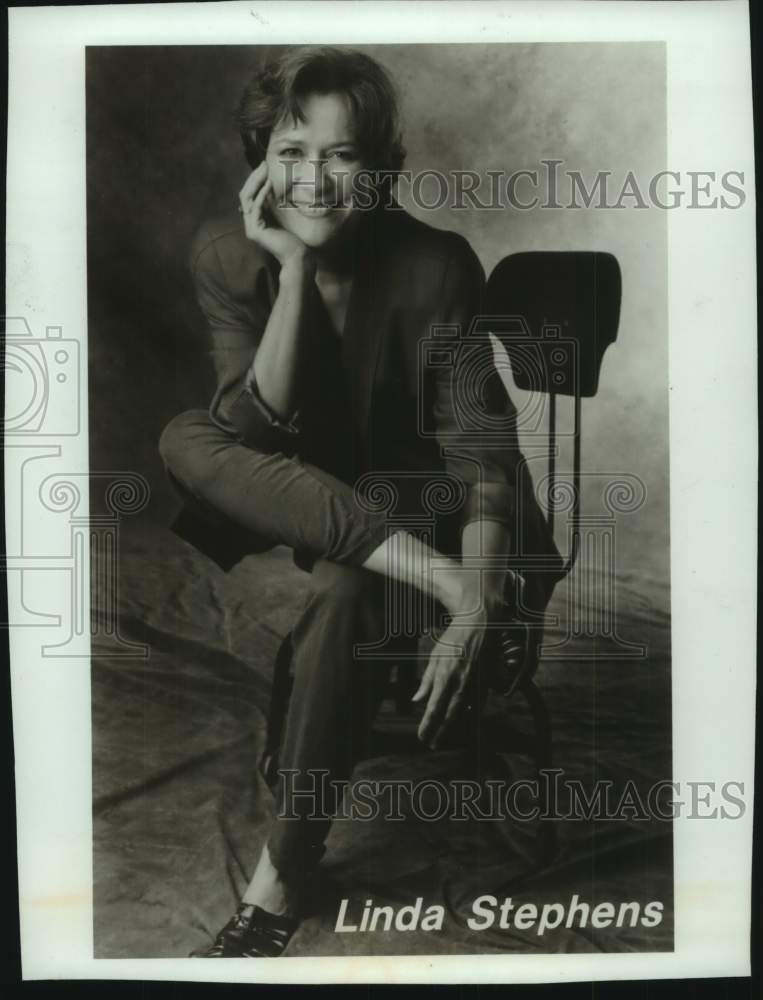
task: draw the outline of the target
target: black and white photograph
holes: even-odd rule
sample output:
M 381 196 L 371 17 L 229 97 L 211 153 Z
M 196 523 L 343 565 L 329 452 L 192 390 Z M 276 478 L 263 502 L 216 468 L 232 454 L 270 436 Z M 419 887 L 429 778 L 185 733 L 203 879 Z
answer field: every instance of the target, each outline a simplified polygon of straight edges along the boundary
M 664 787 L 672 780 L 667 423 L 666 212 L 639 199 L 666 196 L 666 133 L 664 45 L 626 44 L 88 48 L 88 292 L 91 466 L 137 470 L 150 484 L 150 501 L 122 530 L 118 579 L 121 639 L 150 647 L 147 658 L 93 657 L 94 953 L 102 957 L 240 956 L 657 950 L 672 948 L 672 836 Z M 640 99 L 627 117 L 618 112 L 634 90 Z
M 749 212 L 754 176 L 743 158 L 677 156 L 670 33 L 592 30 L 579 36 L 484 30 L 467 38 L 356 32 L 357 5 L 314 4 L 337 31 L 274 29 L 288 4 L 254 4 L 238 40 L 198 20 L 188 32 L 83 31 L 73 141 L 84 159 L 68 212 L 82 229 L 57 228 L 49 254 L 63 254 L 69 239 L 86 339 L 24 290 L 36 264 L 22 256 L 7 328 L 16 405 L 5 421 L 21 492 L 18 552 L 7 563 L 17 633 L 58 676 L 45 697 L 64 699 L 61 670 L 76 669 L 78 754 L 88 765 L 77 795 L 76 863 L 89 869 L 87 978 L 112 967 L 151 979 L 143 960 L 181 960 L 184 979 L 300 979 L 300 959 L 358 959 L 358 983 L 384 977 L 378 958 L 578 959 L 585 978 L 601 956 L 618 956 L 652 976 L 687 944 L 679 933 L 703 852 L 689 841 L 715 826 L 714 848 L 742 866 L 726 884 L 742 929 L 752 788 L 726 712 L 710 768 L 684 752 L 713 716 L 712 686 L 686 682 L 696 655 L 686 641 L 703 606 L 726 608 L 693 563 L 706 530 L 711 553 L 716 523 L 691 506 L 729 493 L 748 503 L 732 447 L 724 470 L 714 438 L 690 439 L 709 415 L 681 357 L 707 359 L 715 349 L 700 327 L 693 347 L 678 302 L 714 309 L 715 288 L 679 285 L 674 218 L 709 220 L 720 235 Z M 752 698 L 754 665 L 745 646 L 725 694 L 742 706 Z M 57 579 L 55 613 L 37 600 L 31 573 Z M 52 522 L 66 527 L 66 550 L 46 558 Z M 739 405 L 755 404 L 753 381 L 735 385 Z M 532 21 L 542 4 L 499 7 Z M 705 611 L 707 656 L 720 623 Z M 20 829 L 37 815 L 20 791 Z M 499 964 L 485 973 L 492 982 L 513 979 Z M 736 714 L 740 747 L 752 718 Z M 460 5 L 426 4 L 441 18 Z M 201 959 L 250 959 L 231 967 Z

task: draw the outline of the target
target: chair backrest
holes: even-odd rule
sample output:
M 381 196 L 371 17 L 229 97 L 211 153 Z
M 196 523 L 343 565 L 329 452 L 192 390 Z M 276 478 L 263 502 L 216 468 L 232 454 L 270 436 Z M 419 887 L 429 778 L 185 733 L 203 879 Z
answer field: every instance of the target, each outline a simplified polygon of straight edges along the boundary
M 511 361 L 514 380 L 519 388 L 563 395 L 589 397 L 597 393 L 602 360 L 607 347 L 616 340 L 619 321 L 622 286 L 620 268 L 614 255 L 602 252 L 560 251 L 512 253 L 497 264 L 488 281 L 482 322 L 503 344 Z
M 482 331 L 493 333 L 505 347 L 511 363 L 514 380 L 520 389 L 549 394 L 548 496 L 553 496 L 556 479 L 557 395 L 573 396 L 574 400 L 572 541 L 564 569 L 568 574 L 576 561 L 580 543 L 581 397 L 592 397 L 597 393 L 602 360 L 607 347 L 616 340 L 619 322 L 622 288 L 619 264 L 613 255 L 604 252 L 544 251 L 513 254 L 500 261 L 489 277 L 480 325 Z M 546 516 L 550 531 L 554 531 L 554 508 L 551 504 Z

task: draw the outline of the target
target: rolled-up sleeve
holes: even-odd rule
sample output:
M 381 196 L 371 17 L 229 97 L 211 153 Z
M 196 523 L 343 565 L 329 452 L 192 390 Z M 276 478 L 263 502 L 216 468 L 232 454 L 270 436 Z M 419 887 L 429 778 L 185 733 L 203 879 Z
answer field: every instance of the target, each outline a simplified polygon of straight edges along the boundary
M 286 421 L 279 419 L 266 404 L 262 398 L 252 372 L 249 377 L 245 377 L 243 388 L 229 408 L 232 421 L 246 443 L 255 445 L 262 450 L 275 452 L 281 451 L 290 455 L 296 449 L 301 431 L 301 423 L 300 414 L 298 410 Z
M 462 514 L 462 524 L 479 519 L 496 520 L 511 528 L 514 524 L 517 467 L 521 457 L 516 438 L 516 412 L 494 362 L 492 346 L 486 331 L 473 321 L 479 317 L 484 283 L 484 273 L 477 257 L 464 240 L 459 240 L 456 252 L 451 256 L 445 272 L 441 298 L 440 329 L 446 335 L 443 344 L 453 363 L 437 366 L 435 373 L 434 411 L 435 431 L 448 470 L 466 485 L 466 498 Z
M 263 282 L 260 291 L 245 302 L 237 301 L 228 284 L 216 240 L 202 227 L 192 244 L 190 264 L 197 301 L 206 321 L 211 341 L 210 350 L 218 383 L 210 407 L 210 415 L 216 424 L 250 447 L 269 452 L 282 452 L 290 456 L 296 451 L 300 436 L 300 415 L 297 411 L 287 420 L 278 419 L 264 402 L 250 368 L 270 315 L 266 284 L 267 276 L 264 264 L 253 276 L 254 283 Z

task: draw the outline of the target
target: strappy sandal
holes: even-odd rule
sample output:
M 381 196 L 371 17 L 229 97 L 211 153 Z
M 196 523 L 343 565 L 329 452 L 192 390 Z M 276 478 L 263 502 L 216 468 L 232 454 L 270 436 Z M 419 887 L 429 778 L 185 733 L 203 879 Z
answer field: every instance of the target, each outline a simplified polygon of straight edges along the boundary
M 210 948 L 191 953 L 191 957 L 221 958 L 236 957 L 258 958 L 263 957 L 277 957 L 282 954 L 301 921 L 296 917 L 275 915 L 253 904 L 241 904 L 235 914 L 220 932 Z

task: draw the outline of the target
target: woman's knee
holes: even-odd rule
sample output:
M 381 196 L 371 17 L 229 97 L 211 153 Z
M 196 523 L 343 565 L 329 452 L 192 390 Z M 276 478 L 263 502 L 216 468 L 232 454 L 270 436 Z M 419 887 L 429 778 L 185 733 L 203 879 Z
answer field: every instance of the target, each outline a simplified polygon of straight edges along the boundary
M 213 477 L 216 469 L 215 455 L 219 452 L 221 441 L 213 440 L 215 428 L 205 410 L 190 410 L 177 415 L 166 426 L 159 437 L 158 450 L 166 469 L 179 481 L 191 490 L 200 488 Z M 224 432 L 218 431 L 221 438 Z

